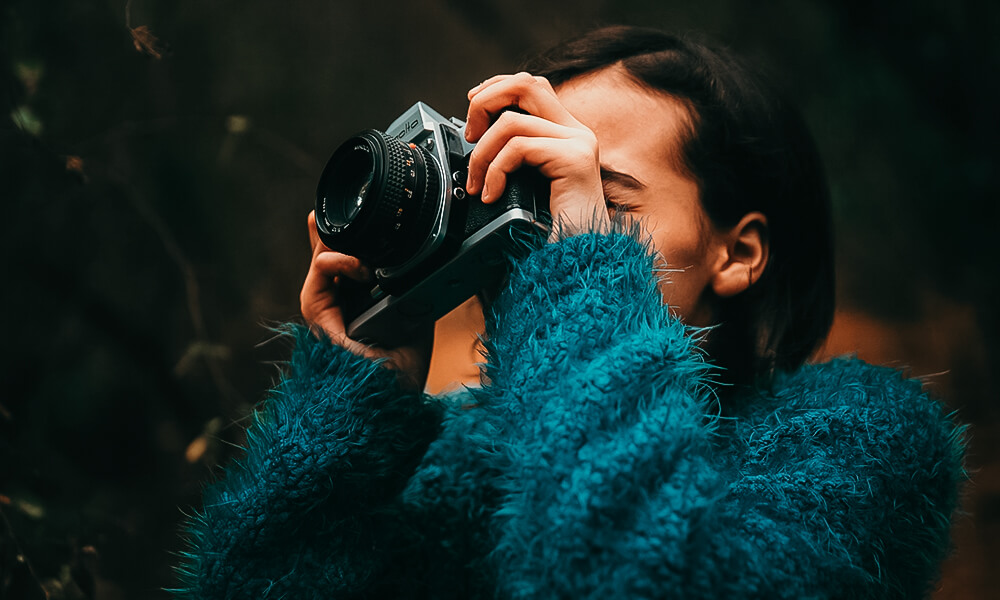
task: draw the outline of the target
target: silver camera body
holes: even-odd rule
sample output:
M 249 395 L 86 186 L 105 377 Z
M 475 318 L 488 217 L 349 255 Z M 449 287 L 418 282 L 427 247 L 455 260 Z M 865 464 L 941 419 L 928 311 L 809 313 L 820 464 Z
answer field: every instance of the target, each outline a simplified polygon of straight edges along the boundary
M 465 141 L 463 121 L 446 118 L 419 101 L 390 124 L 386 131 L 366 130 L 348 139 L 335 151 L 321 176 L 316 199 L 317 224 L 322 241 L 330 248 L 359 258 L 374 271 L 374 285 L 357 286 L 342 281 L 347 333 L 351 338 L 391 346 L 408 342 L 416 329 L 436 320 L 479 291 L 495 285 L 505 276 L 510 255 L 526 247 L 526 240 L 546 231 L 550 221 L 548 210 L 548 182 L 529 169 L 510 176 L 503 197 L 487 205 L 465 191 L 468 159 L 474 145 Z

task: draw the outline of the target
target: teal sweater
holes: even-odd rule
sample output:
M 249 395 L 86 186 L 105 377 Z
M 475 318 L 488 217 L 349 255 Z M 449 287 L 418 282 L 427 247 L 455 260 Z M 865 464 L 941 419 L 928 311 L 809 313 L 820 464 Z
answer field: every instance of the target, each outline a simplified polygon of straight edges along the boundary
M 518 263 L 488 322 L 486 386 L 459 396 L 431 398 L 400 389 L 391 371 L 300 330 L 288 371 L 248 430 L 246 455 L 205 491 L 203 508 L 188 524 L 189 551 L 183 557 L 176 596 L 184 598 L 819 598 L 915 598 L 927 593 L 948 548 L 949 524 L 963 477 L 961 431 L 916 382 L 857 360 L 838 360 L 778 376 L 769 391 L 753 391 L 720 405 L 710 385 L 711 372 L 686 328 L 662 306 L 649 253 L 628 236 L 587 234 L 545 245 Z

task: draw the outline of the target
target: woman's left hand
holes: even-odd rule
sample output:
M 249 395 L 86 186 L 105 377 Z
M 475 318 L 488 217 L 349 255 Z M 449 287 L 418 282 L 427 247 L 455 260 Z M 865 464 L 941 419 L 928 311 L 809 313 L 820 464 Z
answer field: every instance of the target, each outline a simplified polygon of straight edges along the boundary
M 550 208 L 555 228 L 564 235 L 593 230 L 607 230 L 609 219 L 605 204 L 600 168 L 599 150 L 596 136 L 564 107 L 548 80 L 525 73 L 493 76 L 468 92 L 470 103 L 465 132 L 466 140 L 477 143 L 469 162 L 467 192 L 481 195 L 484 203 L 495 202 L 503 193 L 508 175 L 526 165 L 534 167 L 550 181 Z

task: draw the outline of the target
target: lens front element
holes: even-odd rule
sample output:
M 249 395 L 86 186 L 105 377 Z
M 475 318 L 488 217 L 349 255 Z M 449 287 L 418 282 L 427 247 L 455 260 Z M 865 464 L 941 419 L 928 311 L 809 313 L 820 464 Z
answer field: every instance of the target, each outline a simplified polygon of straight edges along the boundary
M 370 147 L 359 143 L 351 151 L 344 154 L 341 165 L 333 175 L 334 179 L 329 187 L 329 195 L 323 198 L 324 215 L 332 229 L 341 229 L 349 225 L 360 213 L 375 174 L 375 166 Z

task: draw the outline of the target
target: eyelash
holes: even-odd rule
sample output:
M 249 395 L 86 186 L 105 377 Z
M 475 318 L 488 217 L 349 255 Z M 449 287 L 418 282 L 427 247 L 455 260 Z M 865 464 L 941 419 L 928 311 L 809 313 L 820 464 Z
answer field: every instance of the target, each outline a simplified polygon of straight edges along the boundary
M 615 197 L 616 186 L 605 181 L 603 187 L 603 191 L 606 207 L 610 213 L 617 214 L 630 213 L 632 210 L 628 203 L 617 200 Z
M 628 205 L 614 200 L 605 193 L 605 203 L 608 210 L 610 211 L 612 210 L 617 213 L 624 213 L 630 210 Z

